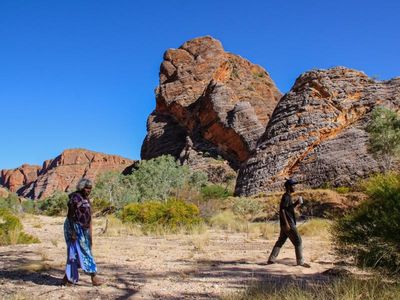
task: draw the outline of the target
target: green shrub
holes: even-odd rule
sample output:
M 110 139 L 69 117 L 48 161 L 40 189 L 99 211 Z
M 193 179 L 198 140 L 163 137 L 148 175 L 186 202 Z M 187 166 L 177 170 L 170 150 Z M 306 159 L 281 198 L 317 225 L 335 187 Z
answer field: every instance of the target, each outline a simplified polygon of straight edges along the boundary
M 342 194 L 346 194 L 350 192 L 350 187 L 340 186 L 342 187 L 336 187 L 335 190 L 337 193 Z
M 233 192 L 228 190 L 225 188 L 219 185 L 213 184 L 214 185 L 209 185 L 205 186 L 201 189 L 201 193 L 202 197 L 204 200 L 213 199 L 223 199 L 233 195 Z
M 375 157 L 378 160 L 382 161 L 383 165 L 386 170 L 390 169 L 394 161 L 400 157 L 400 115 L 394 111 L 384 107 L 378 107 L 373 110 L 371 120 L 366 129 L 369 133 L 369 149 Z
M 393 272 L 399 272 L 400 268 L 400 180 L 400 174 L 391 173 L 384 175 L 377 175 L 368 180 L 363 184 L 365 191 L 369 198 L 350 213 L 336 221 L 333 227 L 333 234 L 335 242 L 335 248 L 338 254 L 345 256 L 353 256 L 356 260 L 357 264 L 361 266 L 374 267 Z
M 27 200 L 23 200 L 21 204 L 22 205 L 22 209 L 24 213 L 34 214 L 37 213 L 37 206 L 35 201 L 30 199 L 25 199 Z
M 8 196 L 4 198 L 0 198 L 0 209 L 2 208 L 10 210 L 11 212 L 18 213 L 22 212 L 22 207 L 20 201 L 18 197 L 15 193 L 9 193 L 9 195 Z
M 243 220 L 252 221 L 259 215 L 262 213 L 263 209 L 263 204 L 261 203 L 257 200 L 253 198 L 249 198 L 242 197 L 238 198 L 235 198 L 234 203 L 232 208 L 234 213 L 243 219 Z
M 38 205 L 39 211 L 49 216 L 66 215 L 67 210 L 68 196 L 66 193 L 60 192 L 56 192 L 56 193 L 49 197 L 45 199 L 38 202 Z
M 93 212 L 102 212 L 110 209 L 113 207 L 112 203 L 102 198 L 94 198 L 91 205 Z
M 0 246 L 6 245 L 23 244 L 38 243 L 39 241 L 37 238 L 23 232 L 23 227 L 18 217 L 14 215 L 8 210 L 4 208 L 0 208 Z
M 199 209 L 193 204 L 189 204 L 181 200 L 170 198 L 166 202 L 154 201 L 148 201 L 141 203 L 131 203 L 124 207 L 122 213 L 122 218 L 124 222 L 129 222 L 142 224 L 147 229 L 151 231 L 158 226 L 161 226 L 166 228 L 173 232 L 181 228 L 191 229 L 195 225 L 201 224 L 201 219 L 199 216 Z
M 102 210 L 112 206 L 114 207 L 121 208 L 125 205 L 131 202 L 137 202 L 140 198 L 138 189 L 135 181 L 133 177 L 123 175 L 117 172 L 113 171 L 109 171 L 100 174 L 97 176 L 95 185 L 91 194 L 91 196 L 95 210 Z

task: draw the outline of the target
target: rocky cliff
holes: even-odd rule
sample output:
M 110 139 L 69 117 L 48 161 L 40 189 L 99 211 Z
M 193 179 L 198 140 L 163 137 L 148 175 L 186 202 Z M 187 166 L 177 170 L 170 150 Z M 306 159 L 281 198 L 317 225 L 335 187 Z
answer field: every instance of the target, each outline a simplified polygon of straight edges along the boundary
M 12 192 L 17 192 L 22 187 L 30 184 L 36 180 L 40 171 L 41 167 L 33 165 L 24 164 L 16 169 L 8 170 L 0 170 L 0 184 L 8 188 Z
M 0 183 L 12 191 L 17 193 L 21 196 L 34 199 L 41 199 L 51 195 L 56 191 L 69 191 L 74 190 L 77 183 L 82 177 L 89 178 L 94 180 L 98 174 L 107 171 L 116 171 L 121 172 L 134 163 L 133 161 L 116 155 L 109 155 L 82 149 L 71 149 L 65 151 L 55 158 L 44 162 L 42 167 L 23 165 L 22 167 L 12 170 L 1 170 Z
M 361 178 L 379 170 L 379 165 L 367 151 L 368 135 L 365 131 L 365 126 L 368 121 L 371 110 L 378 105 L 383 105 L 399 110 L 400 106 L 400 78 L 387 81 L 377 81 L 370 78 L 362 72 L 341 67 L 327 70 L 314 70 L 301 75 L 296 81 L 292 89 L 278 103 L 264 133 L 258 142 L 255 150 L 240 170 L 237 181 L 236 193 L 240 195 L 250 195 L 265 191 L 280 189 L 286 177 L 295 177 L 308 186 L 315 187 L 328 183 L 334 186 L 351 185 Z
M 147 135 L 142 146 L 141 159 L 149 159 L 164 154 L 170 154 L 190 164 L 189 155 L 196 158 L 191 160 L 198 162 L 205 155 L 224 158 L 235 168 L 248 159 L 250 152 L 255 148 L 257 140 L 260 138 L 281 94 L 267 72 L 259 66 L 253 64 L 237 55 L 225 52 L 220 42 L 210 37 L 201 37 L 186 42 L 179 48 L 166 51 L 160 69 L 160 83 L 156 90 L 156 108 L 148 118 L 147 127 Z

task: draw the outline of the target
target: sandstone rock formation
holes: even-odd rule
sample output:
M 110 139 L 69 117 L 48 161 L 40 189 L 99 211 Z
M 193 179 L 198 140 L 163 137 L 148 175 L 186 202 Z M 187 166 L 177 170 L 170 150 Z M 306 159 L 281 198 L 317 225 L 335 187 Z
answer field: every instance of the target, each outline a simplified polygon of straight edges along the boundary
M 203 153 L 215 158 L 219 156 L 229 161 L 232 167 L 236 168 L 249 157 L 249 153 L 255 148 L 256 142 L 262 134 L 275 106 L 281 95 L 267 72 L 262 68 L 247 61 L 239 56 L 225 52 L 220 42 L 210 37 L 201 37 L 186 42 L 178 49 L 171 49 L 165 52 L 163 61 L 160 68 L 160 84 L 156 91 L 156 108 L 148 118 L 147 129 L 147 135 L 142 146 L 141 159 L 149 159 L 164 154 L 170 154 L 184 161 L 190 162 L 186 156 L 191 153 L 188 149 L 195 152 L 196 159 L 192 160 L 198 162 Z
M 107 171 L 116 171 L 121 172 L 128 167 L 133 164 L 133 161 L 116 155 L 109 155 L 82 149 L 71 149 L 65 151 L 60 155 L 53 159 L 45 161 L 42 168 L 29 166 L 25 165 L 19 168 L 12 170 L 1 170 L 1 183 L 12 191 L 16 191 L 21 196 L 36 199 L 41 199 L 50 196 L 56 191 L 69 191 L 74 190 L 77 182 L 83 177 L 94 180 L 99 173 Z M 21 174 L 27 174 L 26 180 L 21 180 Z M 37 170 L 36 177 L 33 174 L 33 170 Z M 27 170 L 31 170 L 30 174 Z
M 400 110 L 400 78 L 387 81 L 376 81 L 361 72 L 341 67 L 328 70 L 314 70 L 301 75 L 296 81 L 292 89 L 281 99 L 272 116 L 263 135 L 259 140 L 255 150 L 240 171 L 237 179 L 236 194 L 243 195 L 250 195 L 265 191 L 280 189 L 286 177 L 295 177 L 301 180 L 308 186 L 315 187 L 328 183 L 338 186 L 342 185 L 349 186 L 359 179 L 379 170 L 379 165 L 367 151 L 367 144 L 368 136 L 365 130 L 365 126 L 368 121 L 370 112 L 376 105 L 383 105 Z
M 40 171 L 41 167 L 33 165 L 23 164 L 22 166 L 15 169 L 9 170 L 0 170 L 0 184 L 8 188 L 12 192 L 18 192 L 20 188 L 30 184 L 36 180 Z

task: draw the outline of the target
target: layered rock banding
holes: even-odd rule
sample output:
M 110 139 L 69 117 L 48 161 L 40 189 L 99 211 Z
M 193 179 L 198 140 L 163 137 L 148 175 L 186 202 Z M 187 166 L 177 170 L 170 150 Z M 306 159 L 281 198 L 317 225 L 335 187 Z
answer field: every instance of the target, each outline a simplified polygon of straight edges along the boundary
M 327 70 L 314 70 L 301 75 L 296 81 L 291 91 L 282 98 L 277 106 L 263 135 L 258 141 L 256 149 L 253 154 L 239 172 L 236 188 L 236 193 L 242 195 L 252 195 L 264 191 L 281 189 L 285 178 L 296 177 L 309 187 L 317 187 L 327 183 L 336 186 L 348 186 L 354 184 L 359 179 L 379 170 L 379 165 L 367 150 L 368 135 L 365 131 L 365 127 L 369 119 L 371 110 L 378 105 L 384 105 L 398 110 L 400 106 L 400 79 L 385 81 L 376 81 L 361 72 L 341 67 Z
M 156 91 L 156 108 L 148 119 L 148 132 L 142 147 L 142 159 L 148 159 L 164 154 L 170 154 L 195 168 L 200 165 L 204 166 L 204 153 L 215 158 L 219 156 L 227 160 L 235 170 L 240 169 L 236 185 L 236 195 L 251 195 L 261 192 L 282 189 L 282 184 L 287 177 L 296 177 L 309 187 L 318 187 L 325 184 L 349 186 L 372 173 L 380 170 L 380 165 L 367 150 L 368 136 L 365 127 L 370 118 L 370 113 L 375 106 L 384 105 L 396 110 L 400 108 L 399 92 L 400 78 L 387 81 L 374 80 L 361 72 L 342 67 L 333 68 L 329 70 L 312 70 L 301 75 L 287 94 L 283 98 L 266 71 L 238 56 L 225 52 L 219 42 L 209 36 L 188 41 L 178 49 L 171 49 L 166 52 L 160 68 L 160 84 Z M 188 146 L 188 136 L 191 142 Z
M 1 170 L 1 184 L 21 196 L 34 199 L 41 199 L 49 196 L 58 191 L 70 191 L 74 190 L 77 183 L 83 177 L 95 180 L 97 175 L 106 171 L 113 171 L 122 172 L 127 168 L 134 163 L 134 161 L 115 155 L 110 155 L 82 149 L 70 149 L 65 151 L 55 158 L 44 162 L 42 168 L 23 165 L 22 167 L 12 170 Z M 21 178 L 22 171 L 31 170 L 30 175 L 26 176 L 27 180 L 15 180 Z M 37 170 L 36 176 L 33 176 L 33 170 Z
M 0 184 L 8 188 L 12 192 L 18 192 L 21 187 L 25 186 L 30 184 L 36 180 L 39 174 L 41 167 L 33 165 L 24 164 L 16 169 L 8 170 L 0 170 Z
M 206 153 L 214 157 L 220 156 L 229 161 L 232 167 L 236 168 L 249 157 L 250 152 L 255 148 L 256 142 L 261 135 L 277 102 L 280 98 L 281 94 L 265 70 L 236 55 L 225 52 L 220 42 L 210 37 L 202 37 L 187 42 L 178 49 L 171 49 L 166 52 L 160 68 L 160 84 L 156 91 L 156 108 L 148 118 L 147 129 L 147 135 L 142 146 L 141 159 L 149 159 L 164 154 L 170 154 L 177 158 L 186 156 L 181 154 L 187 147 L 187 136 L 192 142 L 191 149 L 197 157 L 194 161 L 199 161 L 202 154 Z

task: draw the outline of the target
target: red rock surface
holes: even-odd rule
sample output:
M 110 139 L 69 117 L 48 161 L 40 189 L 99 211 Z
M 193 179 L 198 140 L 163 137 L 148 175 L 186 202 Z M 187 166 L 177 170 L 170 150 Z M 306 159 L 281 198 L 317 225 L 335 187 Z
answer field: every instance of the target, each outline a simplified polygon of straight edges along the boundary
M 12 192 L 16 192 L 23 187 L 33 182 L 37 179 L 41 167 L 39 166 L 25 164 L 15 169 L 5 170 L 0 170 L 0 184 L 8 188 Z
M 327 70 L 315 70 L 307 72 L 299 77 L 291 90 L 281 99 L 274 112 L 263 136 L 259 139 L 256 150 L 241 169 L 237 180 L 236 193 L 240 195 L 250 195 L 262 192 L 281 189 L 286 177 L 295 177 L 310 187 L 318 187 L 325 184 L 329 184 L 333 186 L 351 186 L 360 179 L 380 170 L 379 164 L 368 151 L 368 134 L 365 130 L 366 125 L 370 119 L 370 112 L 379 104 L 400 111 L 400 78 L 384 81 L 373 80 L 362 72 L 342 67 L 337 67 Z
M 163 61 L 160 68 L 160 84 L 156 91 L 156 108 L 149 117 L 147 127 L 148 132 L 143 144 L 141 153 L 142 159 L 149 159 L 164 154 L 170 154 L 178 158 L 186 146 L 185 141 L 188 136 L 193 142 L 192 149 L 204 153 L 208 152 L 213 157 L 221 156 L 237 166 L 248 158 L 250 151 L 254 149 L 256 142 L 261 135 L 277 102 L 280 98 L 281 94 L 267 72 L 260 66 L 253 64 L 239 56 L 225 52 L 220 42 L 210 37 L 201 37 L 186 42 L 178 49 L 170 49 L 165 52 Z
M 3 170 L 1 174 L 17 174 L 12 177 L 0 177 L 6 183 L 11 181 L 6 179 L 15 177 L 14 184 L 10 186 L 21 196 L 36 199 L 41 199 L 49 196 L 58 191 L 70 191 L 74 190 L 77 183 L 82 177 L 88 178 L 94 180 L 98 174 L 107 171 L 116 171 L 121 172 L 128 167 L 132 165 L 133 161 L 116 155 L 110 155 L 82 149 L 71 149 L 65 151 L 60 155 L 53 159 L 45 161 L 42 168 L 36 167 L 38 171 L 36 178 L 30 177 L 33 180 L 20 181 L 21 167 L 14 170 Z M 8 188 L 11 188 L 6 184 L 2 184 Z M 16 183 L 21 183 L 21 185 L 16 185 Z

